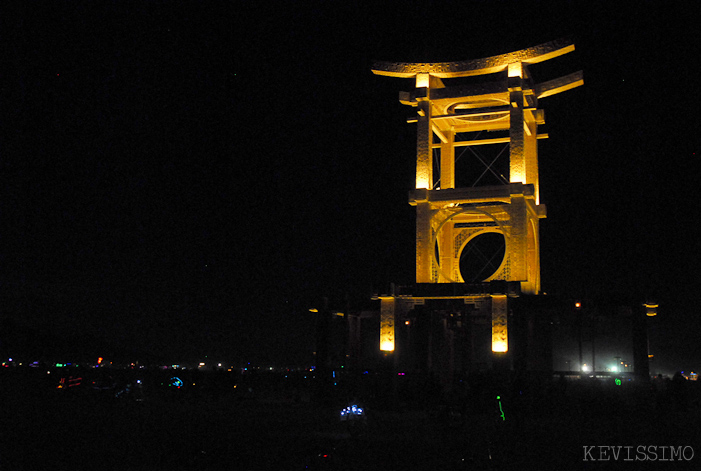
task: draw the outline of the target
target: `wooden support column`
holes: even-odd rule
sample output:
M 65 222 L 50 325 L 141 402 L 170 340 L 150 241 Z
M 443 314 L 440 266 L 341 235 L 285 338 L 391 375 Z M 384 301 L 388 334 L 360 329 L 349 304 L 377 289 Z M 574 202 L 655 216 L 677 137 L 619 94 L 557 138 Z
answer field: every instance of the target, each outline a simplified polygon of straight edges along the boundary
M 396 299 L 392 296 L 379 298 L 381 302 L 380 323 L 380 351 L 393 352 L 395 349 L 395 311 Z
M 527 266 L 528 243 L 527 240 L 529 219 L 528 218 L 526 198 L 522 195 L 512 195 L 510 204 L 507 209 L 511 226 L 509 237 L 507 243 L 507 249 L 510 256 L 510 281 L 527 281 L 528 277 Z
M 433 212 L 430 207 L 430 203 L 426 202 L 421 202 L 416 204 L 416 283 L 427 283 L 431 282 L 432 252 L 435 248 L 431 246 L 431 220 Z
M 507 302 L 508 300 L 506 295 L 492 295 L 492 351 L 496 353 L 504 353 L 508 351 L 507 308 Z
M 527 110 L 524 114 L 524 129 L 527 131 L 524 140 L 524 157 L 526 173 L 525 183 L 534 184 L 535 196 L 535 203 L 539 205 L 539 180 L 537 140 L 537 126 L 535 110 Z
M 442 142 L 440 147 L 441 157 L 440 182 L 440 189 L 450 189 L 455 188 L 455 162 L 454 143 L 455 133 L 451 129 L 450 131 L 444 131 L 443 134 L 446 138 L 446 142 Z
M 433 183 L 432 160 L 432 147 L 433 135 L 431 119 L 431 107 L 429 99 L 429 79 L 428 74 L 418 74 L 416 78 L 417 86 L 417 95 L 421 95 L 421 98 L 417 98 L 418 102 L 417 145 L 416 184 L 416 189 L 432 189 Z
M 524 119 L 524 104 L 522 86 L 522 73 L 523 69 L 521 63 L 513 63 L 508 66 L 508 86 L 510 105 L 510 183 L 526 183 L 525 140 Z
M 454 251 L 454 223 L 451 221 L 444 225 L 438 235 L 439 259 L 440 266 L 438 283 L 445 283 L 452 282 L 451 278 L 454 278 L 454 262 L 455 258 Z

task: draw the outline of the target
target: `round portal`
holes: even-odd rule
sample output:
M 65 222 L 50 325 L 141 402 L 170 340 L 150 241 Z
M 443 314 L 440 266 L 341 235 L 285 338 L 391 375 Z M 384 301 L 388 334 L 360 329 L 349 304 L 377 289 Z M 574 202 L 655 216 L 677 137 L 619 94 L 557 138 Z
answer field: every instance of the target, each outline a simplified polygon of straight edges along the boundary
M 476 283 L 484 281 L 488 279 L 494 275 L 501 265 L 504 259 L 506 251 L 506 244 L 504 234 L 496 232 L 487 232 L 476 236 L 467 243 L 461 252 L 459 265 L 462 278 L 467 283 Z

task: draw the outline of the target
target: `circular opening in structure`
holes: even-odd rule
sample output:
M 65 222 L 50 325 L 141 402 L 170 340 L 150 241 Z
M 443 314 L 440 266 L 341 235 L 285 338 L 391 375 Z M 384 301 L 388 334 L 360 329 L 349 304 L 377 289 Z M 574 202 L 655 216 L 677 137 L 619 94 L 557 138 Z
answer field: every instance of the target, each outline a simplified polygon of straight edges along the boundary
M 493 276 L 502 264 L 506 251 L 506 242 L 503 234 L 495 232 L 490 232 L 478 235 L 469 241 L 461 252 L 459 265 L 461 275 L 466 283 L 476 283 L 484 281 Z

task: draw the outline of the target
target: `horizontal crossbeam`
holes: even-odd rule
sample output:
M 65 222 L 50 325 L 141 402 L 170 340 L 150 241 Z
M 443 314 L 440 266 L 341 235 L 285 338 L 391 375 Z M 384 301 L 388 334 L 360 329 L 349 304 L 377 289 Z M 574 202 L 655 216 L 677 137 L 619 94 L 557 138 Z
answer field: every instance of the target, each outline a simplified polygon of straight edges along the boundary
M 512 63 L 535 64 L 574 51 L 574 44 L 568 39 L 560 39 L 532 47 L 500 55 L 479 59 L 453 62 L 421 63 L 394 62 L 378 61 L 373 63 L 372 72 L 379 75 L 403 78 L 409 78 L 421 74 L 428 74 L 441 78 L 454 78 L 481 75 L 500 72 L 504 70 Z
M 554 95 L 583 85 L 583 71 L 579 71 L 574 73 L 536 85 L 535 90 L 535 94 L 538 99 Z
M 461 147 L 483 145 L 487 145 L 505 143 L 511 142 L 509 137 L 500 137 L 502 138 L 482 139 L 478 140 L 462 141 L 457 141 L 453 143 L 454 147 Z M 550 136 L 546 133 L 536 135 L 538 139 L 546 139 Z M 442 144 L 438 143 L 434 143 L 432 146 L 433 149 L 440 149 Z
M 432 120 L 447 119 L 456 119 L 502 114 L 508 114 L 512 108 L 507 105 L 497 107 L 487 107 L 464 111 L 460 110 L 452 114 L 430 116 Z M 414 123 L 418 121 L 418 117 L 412 117 L 407 119 L 407 123 Z

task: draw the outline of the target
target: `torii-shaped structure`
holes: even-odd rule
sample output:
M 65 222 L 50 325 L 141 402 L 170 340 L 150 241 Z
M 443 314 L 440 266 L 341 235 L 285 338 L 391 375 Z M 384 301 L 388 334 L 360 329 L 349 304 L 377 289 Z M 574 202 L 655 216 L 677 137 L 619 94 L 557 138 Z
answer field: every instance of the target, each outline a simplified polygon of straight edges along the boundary
M 574 51 L 574 43 L 565 39 L 497 56 L 467 61 L 431 63 L 375 62 L 371 71 L 378 75 L 415 79 L 415 90 L 400 93 L 400 103 L 417 108 L 417 115 L 408 121 L 417 123 L 416 187 L 409 195 L 409 203 L 416 207 L 416 283 L 458 283 L 500 280 L 519 283 L 522 294 L 539 294 L 540 288 L 539 219 L 546 217 L 546 207 L 540 203 L 537 140 L 549 136 L 538 133 L 537 126 L 544 123 L 544 111 L 538 108 L 538 100 L 583 85 L 582 71 L 542 83 L 534 84 L 527 67 Z M 509 154 L 508 177 L 501 175 L 501 185 L 456 187 L 456 147 L 508 144 Z M 461 252 L 476 238 L 487 233 L 503 234 L 505 245 L 503 260 L 481 280 L 464 280 L 460 268 Z M 492 296 L 493 352 L 508 350 L 506 323 L 506 296 Z M 495 74 L 496 80 L 449 86 L 443 80 Z M 394 317 L 394 307 L 383 301 L 381 326 L 388 326 L 389 316 Z M 381 350 L 391 350 L 387 340 L 390 328 L 381 327 Z M 481 131 L 496 131 L 497 138 L 474 138 Z M 492 171 L 492 163 L 485 162 L 485 172 Z M 434 150 L 441 152 L 434 165 Z M 390 336 L 394 338 L 393 319 Z

